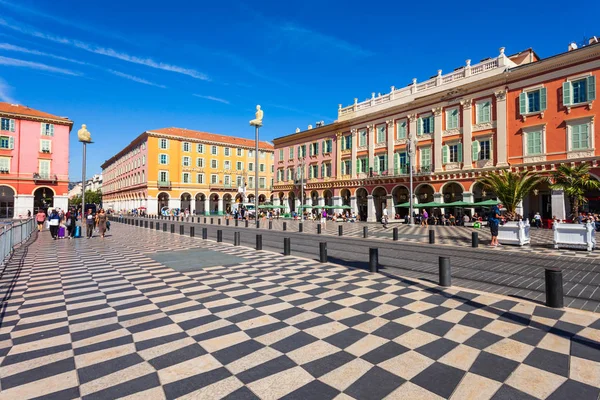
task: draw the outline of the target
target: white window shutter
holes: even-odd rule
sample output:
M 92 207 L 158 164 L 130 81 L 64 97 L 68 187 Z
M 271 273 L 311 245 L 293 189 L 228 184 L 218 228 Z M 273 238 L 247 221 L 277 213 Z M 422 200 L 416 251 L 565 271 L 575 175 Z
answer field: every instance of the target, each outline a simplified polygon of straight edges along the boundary
M 54 124 L 51 124 L 49 125 L 50 129 L 50 136 L 54 136 Z
M 45 131 L 45 123 L 40 123 L 40 134 L 43 135 L 44 135 Z
M 15 132 L 15 121 L 14 119 L 10 119 L 10 130 L 11 132 Z
M 10 137 L 9 140 L 9 149 L 14 149 L 14 137 Z

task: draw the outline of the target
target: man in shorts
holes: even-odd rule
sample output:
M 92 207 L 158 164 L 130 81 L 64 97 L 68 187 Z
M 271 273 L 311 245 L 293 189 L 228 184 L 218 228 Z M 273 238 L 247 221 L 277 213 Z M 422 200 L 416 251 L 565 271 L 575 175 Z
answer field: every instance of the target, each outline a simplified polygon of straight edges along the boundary
M 490 247 L 496 247 L 501 245 L 498 242 L 498 229 L 500 221 L 501 215 L 500 209 L 503 205 L 499 203 L 498 205 L 492 207 L 488 220 L 488 224 L 490 228 L 491 234 L 491 240 Z

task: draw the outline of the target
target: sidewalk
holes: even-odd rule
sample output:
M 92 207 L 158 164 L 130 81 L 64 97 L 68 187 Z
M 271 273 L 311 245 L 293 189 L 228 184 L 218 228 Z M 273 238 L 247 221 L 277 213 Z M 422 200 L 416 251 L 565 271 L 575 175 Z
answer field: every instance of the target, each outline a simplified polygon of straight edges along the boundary
M 174 398 L 355 399 L 476 399 L 598 399 L 600 392 L 600 314 L 550 309 L 543 306 L 454 288 L 444 289 L 428 283 L 373 274 L 361 270 L 292 257 L 115 223 L 107 239 L 52 241 L 46 231 L 28 248 L 19 249 L 0 281 L 2 297 L 12 289 L 10 296 L 2 305 L 3 315 L 0 330 L 0 399 L 28 399 L 52 394 L 56 398 L 113 398 L 134 395 L 151 399 Z

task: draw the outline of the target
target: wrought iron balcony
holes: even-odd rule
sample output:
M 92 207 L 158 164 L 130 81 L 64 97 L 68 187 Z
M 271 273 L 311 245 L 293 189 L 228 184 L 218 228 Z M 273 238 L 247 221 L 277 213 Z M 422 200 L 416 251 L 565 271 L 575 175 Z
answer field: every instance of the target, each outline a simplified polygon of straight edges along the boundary
M 43 182 L 55 184 L 58 180 L 57 175 L 54 175 L 46 173 L 33 173 L 33 178 L 34 182 Z
M 171 182 L 167 180 L 165 181 L 157 181 L 157 187 L 160 188 L 171 188 Z

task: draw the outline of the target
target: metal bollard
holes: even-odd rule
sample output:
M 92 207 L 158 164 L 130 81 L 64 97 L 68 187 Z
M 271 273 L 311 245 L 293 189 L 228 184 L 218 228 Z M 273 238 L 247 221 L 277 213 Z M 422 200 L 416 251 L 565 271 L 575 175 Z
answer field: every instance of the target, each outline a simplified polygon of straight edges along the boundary
M 287 223 L 285 222 L 283 222 L 283 231 L 286 231 L 287 229 Z
M 135 222 L 135 226 L 138 227 L 139 225 L 139 220 L 136 219 Z
M 248 228 L 249 226 L 249 221 L 247 220 L 245 220 L 245 227 Z
M 222 230 L 217 230 L 217 242 L 221 243 L 223 239 L 222 238 L 223 234 L 222 236 Z
M 160 229 L 160 222 L 157 221 L 156 224 L 156 230 L 159 231 Z
M 216 220 L 218 221 L 218 225 L 221 225 L 221 219 L 219 218 Z
M 239 246 L 240 244 L 240 232 L 234 232 L 234 246 Z
M 237 219 L 235 219 L 235 227 L 238 227 L 239 220 Z
M 224 220 L 226 221 L 226 226 L 229 226 L 230 224 L 230 220 L 228 219 Z
M 439 257 L 439 285 L 447 287 L 451 285 L 451 266 L 449 257 Z
M 321 234 L 322 232 L 322 227 L 320 223 L 318 224 L 317 225 L 317 234 Z
M 184 225 L 180 225 L 180 235 L 184 235 Z
M 163 223 L 163 232 L 166 232 L 167 230 L 167 223 L 165 223 L 167 222 Z
M 260 227 L 260 222 L 257 218 L 256 223 L 256 228 L 259 229 Z
M 328 258 L 327 255 L 327 243 L 325 242 L 320 242 L 319 245 L 319 261 L 322 263 L 326 263 Z
M 557 267 L 547 267 L 545 270 L 545 282 L 546 302 L 546 306 L 554 308 L 564 308 L 563 297 L 563 287 L 562 270 Z
M 214 224 L 214 218 L 211 217 L 210 219 L 210 223 L 211 225 Z
M 363 238 L 368 238 L 368 227 L 366 226 L 364 227 L 363 228 Z
M 370 272 L 375 273 L 379 272 L 378 271 L 379 266 L 378 259 L 378 248 L 369 248 L 369 268 Z
M 144 222 L 144 228 L 148 228 L 149 226 L 149 222 L 150 221 L 146 220 Z
M 190 237 L 194 237 L 195 235 L 195 227 L 191 226 L 190 229 Z
M 398 241 L 399 238 L 398 233 L 398 229 L 399 228 L 395 227 L 393 229 L 393 241 Z
M 473 248 L 477 248 L 479 245 L 479 243 L 478 232 L 472 232 L 472 246 Z
M 175 233 L 175 225 L 173 224 L 171 224 L 170 232 L 173 234 Z
M 204 217 L 204 222 L 202 223 L 206 224 L 207 223 L 207 219 L 208 218 Z
M 202 228 L 202 238 L 203 240 L 207 240 L 208 237 L 208 233 L 207 228 Z
M 290 238 L 284 238 L 284 246 L 283 255 L 289 256 L 291 253 L 291 243 Z
M 256 250 L 262 250 L 262 235 L 256 235 Z
M 429 244 L 435 244 L 435 231 L 433 230 L 429 230 Z
M 343 236 L 343 227 L 344 226 L 340 225 L 338 227 L 338 236 Z
M 303 232 L 303 224 L 301 221 L 299 224 L 299 232 Z
M 150 229 L 154 229 L 154 222 L 152 221 L 150 221 Z
M 269 221 L 269 226 L 268 224 L 269 228 L 267 229 L 271 230 L 272 228 L 272 221 Z

